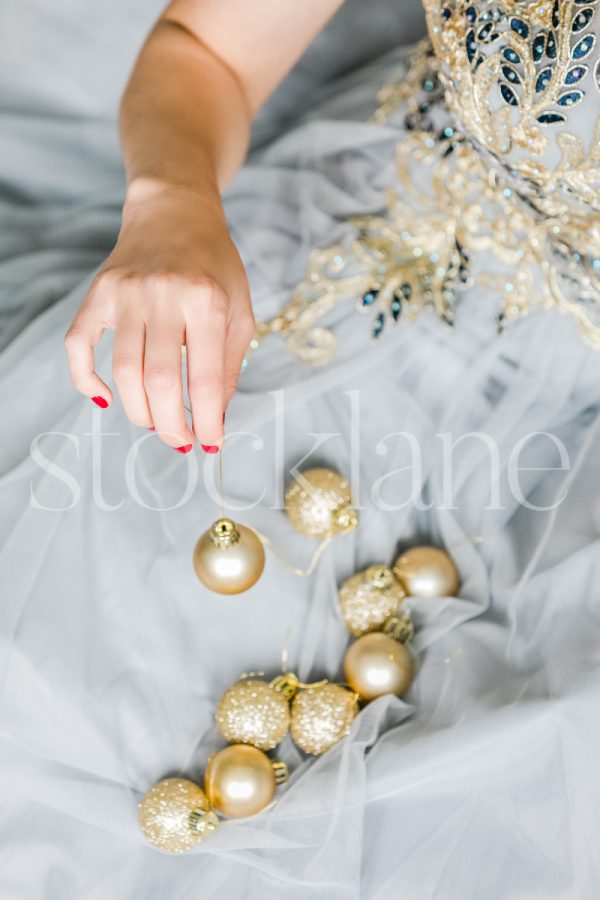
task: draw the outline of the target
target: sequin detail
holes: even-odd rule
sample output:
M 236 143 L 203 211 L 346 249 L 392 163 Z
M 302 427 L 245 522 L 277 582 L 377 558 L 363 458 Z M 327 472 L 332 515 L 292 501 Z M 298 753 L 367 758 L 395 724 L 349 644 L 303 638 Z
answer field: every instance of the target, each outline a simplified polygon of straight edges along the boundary
M 240 681 L 225 691 L 216 709 L 215 720 L 220 732 L 227 742 L 250 744 L 262 750 L 269 750 L 275 748 L 287 733 L 290 725 L 290 717 L 288 700 L 272 686 L 264 681 L 250 679 Z
M 296 744 L 307 753 L 314 755 L 321 755 L 332 747 L 347 734 L 358 711 L 357 695 L 352 691 L 338 685 L 328 683 L 320 686 L 301 690 L 294 699 L 292 707 L 291 735 Z

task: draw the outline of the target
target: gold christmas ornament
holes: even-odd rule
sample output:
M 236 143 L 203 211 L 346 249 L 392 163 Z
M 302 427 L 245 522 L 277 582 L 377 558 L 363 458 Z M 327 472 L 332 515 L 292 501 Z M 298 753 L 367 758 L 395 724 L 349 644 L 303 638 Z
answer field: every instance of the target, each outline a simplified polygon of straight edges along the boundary
M 409 596 L 424 598 L 455 596 L 460 588 L 460 575 L 452 559 L 445 551 L 435 547 L 425 546 L 419 546 L 408 550 L 397 558 L 393 567 L 394 573 Z
M 396 613 L 400 604 L 406 595 L 402 587 L 388 566 L 379 563 L 357 573 L 342 584 L 339 594 L 339 605 L 341 615 L 350 632 L 357 637 L 372 631 L 381 629 L 388 618 Z
M 412 656 L 405 646 L 387 634 L 380 632 L 374 632 L 361 637 L 349 647 L 344 660 L 344 671 L 346 680 L 350 687 L 357 692 L 361 699 L 368 701 L 390 693 L 403 696 L 410 686 L 414 675 L 414 664 Z
M 287 776 L 287 769 L 283 763 L 274 764 L 263 752 L 252 746 L 244 744 L 235 744 L 227 747 L 213 755 L 210 759 L 205 774 L 205 788 L 209 801 L 213 807 L 227 817 L 239 818 L 256 815 L 266 808 L 272 801 L 277 783 L 281 783 Z
M 290 484 L 285 495 L 285 503 L 287 515 L 291 523 L 298 531 L 312 538 L 322 539 L 353 530 L 358 525 L 358 515 L 352 507 L 352 496 L 349 482 L 337 472 L 324 468 L 315 468 L 308 470 Z
M 263 572 L 265 561 L 265 553 L 263 544 L 257 534 L 250 528 L 237 524 L 226 518 L 220 518 L 198 540 L 194 549 L 193 562 L 197 576 L 204 585 L 217 593 L 230 595 L 240 593 L 247 590 L 257 582 Z
M 218 818 L 211 809 L 205 794 L 199 786 L 189 780 L 178 778 L 167 778 L 154 785 L 144 796 L 139 807 L 139 824 L 146 839 L 157 848 L 172 853 L 182 853 L 191 848 L 206 837 L 213 833 L 218 826 Z
M 296 744 L 306 753 L 320 756 L 332 747 L 347 734 L 358 712 L 358 695 L 340 685 L 326 683 L 299 691 L 293 700 L 291 712 L 291 735 Z
M 277 746 L 289 730 L 290 722 L 289 702 L 285 694 L 274 685 L 262 680 L 248 679 L 241 680 L 226 690 L 218 704 L 215 717 L 217 726 L 224 739 L 231 743 L 251 744 L 261 750 L 270 750 Z

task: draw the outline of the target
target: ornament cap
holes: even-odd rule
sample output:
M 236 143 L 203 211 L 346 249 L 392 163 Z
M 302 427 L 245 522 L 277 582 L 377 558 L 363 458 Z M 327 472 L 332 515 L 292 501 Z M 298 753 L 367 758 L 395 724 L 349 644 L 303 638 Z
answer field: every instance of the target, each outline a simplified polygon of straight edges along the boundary
M 213 523 L 209 532 L 212 543 L 216 546 L 223 547 L 228 547 L 236 543 L 240 540 L 240 534 L 235 524 L 232 520 L 226 518 L 222 518 Z
M 355 529 L 358 524 L 358 515 L 355 509 L 347 504 L 332 512 L 333 530 L 337 533 L 347 533 Z
M 395 584 L 396 580 L 392 569 L 388 566 L 380 564 L 369 566 L 365 572 L 365 578 L 375 589 L 382 590 L 387 590 Z
M 383 632 L 402 644 L 409 643 L 414 636 L 414 626 L 411 618 L 409 614 L 405 612 L 399 615 L 389 617 L 384 624 L 383 628 Z
M 195 832 L 204 836 L 213 833 L 219 826 L 219 820 L 216 814 L 210 809 L 197 808 L 190 813 L 188 821 L 190 829 Z
M 287 765 L 285 762 L 278 760 L 273 760 L 272 766 L 276 784 L 279 786 L 287 782 L 289 778 L 289 770 Z
M 277 692 L 282 694 L 290 702 L 296 694 L 300 685 L 298 677 L 293 672 L 287 672 L 273 679 L 270 683 L 271 685 Z

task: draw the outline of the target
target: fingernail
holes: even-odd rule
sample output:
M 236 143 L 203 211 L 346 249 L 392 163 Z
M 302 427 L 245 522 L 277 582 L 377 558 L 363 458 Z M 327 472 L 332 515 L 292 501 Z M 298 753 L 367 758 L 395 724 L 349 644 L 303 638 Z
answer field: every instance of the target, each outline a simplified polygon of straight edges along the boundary
M 207 445 L 201 444 L 201 446 L 204 451 L 205 452 L 209 454 L 215 454 L 219 452 L 219 447 L 215 445 Z
M 107 408 L 109 404 L 108 403 L 103 397 L 99 396 L 95 396 L 90 399 L 97 405 L 97 406 L 103 409 Z
M 176 448 L 173 448 L 178 452 L 184 454 L 190 452 L 192 448 L 192 444 L 187 444 Z
M 154 426 L 150 426 L 148 429 L 148 430 L 153 431 L 155 431 L 155 427 Z

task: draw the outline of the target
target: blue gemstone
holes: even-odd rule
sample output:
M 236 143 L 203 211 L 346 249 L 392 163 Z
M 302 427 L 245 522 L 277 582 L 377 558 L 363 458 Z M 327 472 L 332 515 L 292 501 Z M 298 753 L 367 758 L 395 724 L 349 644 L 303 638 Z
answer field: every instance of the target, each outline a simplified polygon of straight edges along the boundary
M 385 322 L 385 317 L 383 313 L 379 313 L 376 318 L 372 333 L 374 338 L 378 338 L 381 334 L 384 328 Z
M 594 10 L 591 8 L 587 8 L 580 11 L 573 20 L 572 25 L 572 31 L 575 33 L 584 29 L 590 21 L 594 14 Z
M 477 18 L 477 13 L 475 7 L 469 6 L 466 11 L 466 16 L 469 22 L 474 23 Z
M 588 67 L 584 65 L 579 65 L 569 70 L 565 78 L 565 84 L 570 85 L 574 84 L 581 80 L 587 73 Z
M 403 296 L 406 301 L 410 300 L 412 293 L 412 289 L 410 283 L 403 283 L 401 287 L 401 291 Z
M 537 121 L 543 124 L 553 124 L 566 121 L 565 117 L 561 114 L 552 112 L 544 113 L 537 117 Z
M 573 59 L 581 59 L 585 57 L 590 53 L 594 46 L 596 38 L 594 34 L 588 34 L 577 43 L 573 49 L 571 54 Z
M 545 47 L 545 34 L 541 33 L 537 35 L 532 44 L 532 56 L 535 62 L 540 60 L 543 55 Z
M 506 65 L 501 67 L 501 70 L 507 80 L 508 81 L 514 84 L 520 84 L 521 82 L 520 78 L 516 70 L 510 66 Z
M 466 49 L 469 62 L 472 62 L 475 56 L 477 45 L 475 41 L 475 35 L 473 30 L 470 30 L 466 36 Z
M 509 86 L 501 82 L 500 87 L 501 95 L 506 103 L 512 106 L 518 106 L 519 104 L 518 98 Z
M 551 81 L 552 75 L 552 67 L 547 67 L 541 71 L 538 76 L 535 83 L 535 89 L 537 93 L 544 91 L 547 85 Z
M 484 41 L 488 38 L 490 34 L 493 29 L 493 23 L 489 22 L 480 29 L 478 33 L 478 38 L 483 41 Z
M 514 64 L 519 64 L 521 61 L 520 57 L 517 52 L 513 48 L 508 47 L 503 50 L 503 55 L 505 59 Z
M 529 34 L 529 28 L 527 24 L 522 20 L 517 18 L 512 18 L 510 22 L 510 28 L 523 38 L 527 38 Z
M 560 0 L 555 0 L 553 7 L 552 14 L 552 23 L 555 28 L 559 26 L 559 12 Z
M 576 90 L 561 95 L 557 101 L 558 105 L 565 107 L 573 106 L 574 105 L 582 100 L 584 95 L 582 91 Z
M 396 295 L 393 296 L 390 307 L 392 317 L 394 321 L 397 321 L 401 313 L 402 306 L 401 301 Z
M 548 34 L 546 49 L 546 54 L 548 58 L 552 59 L 556 58 L 557 51 L 555 38 L 554 34 L 551 30 Z
M 364 294 L 362 298 L 362 306 L 369 306 L 373 304 L 376 300 L 379 293 L 379 289 L 371 289 Z
M 443 19 L 448 20 L 450 19 L 452 14 L 450 9 L 446 7 L 444 7 L 441 14 Z

